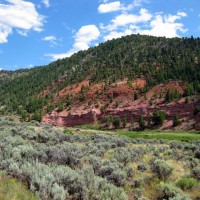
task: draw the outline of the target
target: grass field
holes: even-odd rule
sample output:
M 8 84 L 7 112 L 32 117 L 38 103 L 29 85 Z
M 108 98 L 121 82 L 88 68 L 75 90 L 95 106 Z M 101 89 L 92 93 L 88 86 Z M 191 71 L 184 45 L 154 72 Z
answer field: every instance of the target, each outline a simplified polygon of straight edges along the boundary
M 122 136 L 127 136 L 127 137 L 135 139 L 136 138 L 150 139 L 167 140 L 174 140 L 187 142 L 192 141 L 200 140 L 200 132 L 194 131 L 189 132 L 185 131 L 171 131 L 151 130 L 138 131 L 120 130 L 122 129 L 114 130 L 104 130 L 98 127 L 100 126 L 96 125 L 93 125 L 89 124 L 87 125 L 77 126 L 76 128 L 80 129 L 79 130 L 78 132 L 74 131 L 75 130 L 77 129 L 72 129 L 75 134 L 76 133 L 88 134 L 97 133 L 97 134 L 101 133 L 110 134 L 108 135 L 116 134 Z
M 169 140 L 186 141 L 184 142 L 200 140 L 200 133 L 198 132 L 193 132 L 175 131 L 163 131 L 153 130 L 137 131 L 139 132 L 131 131 L 122 130 L 118 130 L 115 132 L 119 135 L 127 136 L 131 138 L 135 138 L 152 139 L 157 139 L 161 140 L 161 139 L 165 140 Z

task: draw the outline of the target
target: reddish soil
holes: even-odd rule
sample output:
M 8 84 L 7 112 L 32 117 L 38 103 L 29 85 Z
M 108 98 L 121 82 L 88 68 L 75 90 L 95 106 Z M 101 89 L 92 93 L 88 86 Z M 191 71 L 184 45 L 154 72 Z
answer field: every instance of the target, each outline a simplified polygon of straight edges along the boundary
M 134 81 L 131 87 L 126 78 L 113 84 L 105 88 L 105 83 L 103 82 L 97 84 L 89 85 L 89 81 L 86 80 L 78 84 L 71 85 L 58 92 L 52 103 L 55 103 L 65 98 L 70 93 L 72 104 L 70 110 L 64 110 L 61 112 L 57 112 L 56 109 L 52 112 L 45 115 L 42 120 L 43 123 L 50 123 L 54 125 L 59 125 L 70 126 L 93 123 L 98 120 L 105 122 L 108 116 L 124 118 L 125 116 L 127 120 L 127 128 L 132 120 L 133 119 L 136 123 L 141 114 L 146 120 L 148 112 L 152 115 L 155 108 L 166 111 L 167 118 L 163 126 L 157 128 L 164 129 L 169 129 L 173 128 L 172 121 L 175 113 L 178 114 L 182 122 L 180 126 L 176 127 L 176 129 L 193 129 L 200 130 L 200 114 L 194 116 L 193 113 L 195 104 L 200 106 L 200 100 L 196 99 L 190 99 L 188 104 L 186 103 L 184 98 L 174 101 L 170 103 L 166 103 L 164 99 L 167 89 L 173 92 L 176 88 L 181 94 L 185 91 L 185 86 L 182 82 L 172 81 L 166 84 L 161 84 L 154 87 L 147 92 L 145 96 L 139 94 L 145 86 L 147 82 L 143 79 Z M 81 101 L 76 97 L 80 94 L 82 85 L 86 87 L 85 94 L 86 98 Z M 138 95 L 138 99 L 134 101 L 134 95 L 135 91 Z M 48 89 L 43 92 L 43 94 L 49 91 Z

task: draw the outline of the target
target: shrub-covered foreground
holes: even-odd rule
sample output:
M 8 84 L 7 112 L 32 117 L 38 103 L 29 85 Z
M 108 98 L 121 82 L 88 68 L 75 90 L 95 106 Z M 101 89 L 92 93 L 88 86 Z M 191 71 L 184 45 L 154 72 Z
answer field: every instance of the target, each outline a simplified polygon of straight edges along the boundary
M 88 136 L 64 133 L 61 129 L 52 127 L 47 125 L 41 126 L 35 122 L 22 124 L 0 118 L 0 170 L 6 170 L 7 174 L 22 181 L 28 185 L 29 189 L 35 193 L 40 199 L 71 200 L 106 200 L 147 199 L 164 199 L 177 200 L 200 199 L 200 187 L 199 183 L 200 177 L 200 141 L 188 143 L 176 142 L 166 142 L 158 140 L 131 139 L 100 134 L 92 134 Z

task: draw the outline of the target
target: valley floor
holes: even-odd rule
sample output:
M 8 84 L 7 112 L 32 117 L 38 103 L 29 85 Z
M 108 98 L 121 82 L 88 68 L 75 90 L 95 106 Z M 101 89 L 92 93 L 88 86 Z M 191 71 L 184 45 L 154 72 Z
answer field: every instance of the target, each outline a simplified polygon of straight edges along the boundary
M 170 200 L 181 199 L 187 200 L 192 199 L 196 200 L 200 198 L 200 134 L 196 133 L 178 132 L 167 132 L 153 131 L 135 132 L 122 130 L 110 131 L 92 130 L 84 127 L 65 129 L 61 127 L 54 127 L 50 125 L 42 125 L 34 121 L 27 123 L 20 123 L 9 119 L 0 118 L 0 169 L 5 171 L 0 173 L 0 199 L 12 199 L 16 200 L 21 199 L 35 200 L 33 193 L 41 199 L 70 200 L 91 200 L 95 199 L 102 200 L 133 200 L 131 199 L 157 200 L 166 199 Z M 24 186 L 26 184 L 29 190 Z M 24 185 L 18 181 L 22 181 Z

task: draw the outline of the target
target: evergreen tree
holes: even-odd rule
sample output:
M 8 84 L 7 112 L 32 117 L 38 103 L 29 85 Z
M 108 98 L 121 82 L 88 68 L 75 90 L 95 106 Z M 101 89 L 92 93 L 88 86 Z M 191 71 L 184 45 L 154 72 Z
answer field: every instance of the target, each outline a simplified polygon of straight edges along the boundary
M 142 115 L 140 115 L 139 118 L 139 122 L 138 123 L 140 128 L 143 130 L 145 129 L 145 122 Z
M 181 122 L 180 121 L 178 114 L 176 113 L 173 118 L 173 126 L 176 126 L 180 125 Z

